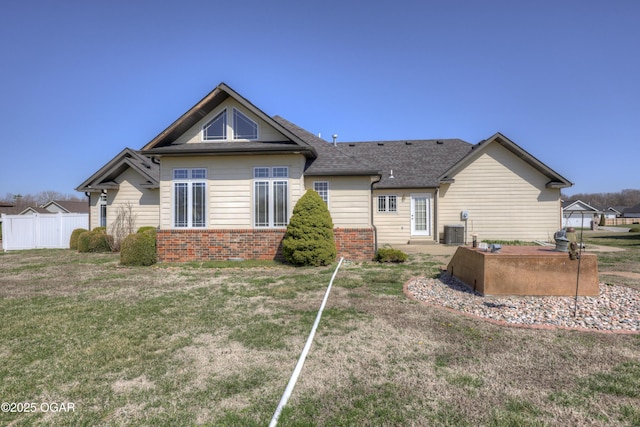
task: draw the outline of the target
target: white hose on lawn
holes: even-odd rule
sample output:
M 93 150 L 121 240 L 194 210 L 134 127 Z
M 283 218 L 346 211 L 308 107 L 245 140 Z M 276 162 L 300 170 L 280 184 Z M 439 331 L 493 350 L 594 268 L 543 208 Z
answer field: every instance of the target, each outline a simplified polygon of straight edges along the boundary
M 278 419 L 283 409 L 291 395 L 301 371 L 312 342 L 322 314 L 323 310 L 328 299 L 331 288 L 336 275 L 344 259 L 342 256 L 333 274 L 316 317 L 314 324 L 304 347 L 289 381 L 269 425 L 270 427 L 274 427 L 278 424 Z

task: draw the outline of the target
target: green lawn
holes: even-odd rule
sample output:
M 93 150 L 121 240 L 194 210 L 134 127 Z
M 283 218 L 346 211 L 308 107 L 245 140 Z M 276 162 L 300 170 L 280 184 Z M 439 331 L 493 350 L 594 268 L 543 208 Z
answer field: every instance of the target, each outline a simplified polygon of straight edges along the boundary
M 135 268 L 119 267 L 117 254 L 79 254 L 64 249 L 0 253 L 0 394 L 3 402 L 22 402 L 21 410 L 36 408 L 35 412 L 0 412 L 0 425 L 28 426 L 35 425 L 199 425 L 262 426 L 268 424 L 303 347 L 335 265 L 327 268 L 294 268 L 274 262 L 214 262 Z M 401 287 L 411 276 L 436 275 L 443 260 L 413 255 L 406 265 L 347 263 L 342 265 L 299 382 L 279 422 L 283 426 L 422 425 L 449 426 L 640 425 L 640 336 L 502 327 L 408 300 Z M 612 240 L 636 252 L 637 242 Z M 618 268 L 627 261 L 612 261 Z M 633 261 L 637 253 L 626 254 Z

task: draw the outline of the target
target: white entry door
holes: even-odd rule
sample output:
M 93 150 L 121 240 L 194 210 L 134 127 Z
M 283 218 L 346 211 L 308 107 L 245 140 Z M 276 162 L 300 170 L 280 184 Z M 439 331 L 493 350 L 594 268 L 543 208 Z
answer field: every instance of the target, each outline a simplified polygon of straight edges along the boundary
M 428 236 L 431 234 L 430 229 L 430 216 L 431 194 L 411 194 L 411 234 L 414 236 Z

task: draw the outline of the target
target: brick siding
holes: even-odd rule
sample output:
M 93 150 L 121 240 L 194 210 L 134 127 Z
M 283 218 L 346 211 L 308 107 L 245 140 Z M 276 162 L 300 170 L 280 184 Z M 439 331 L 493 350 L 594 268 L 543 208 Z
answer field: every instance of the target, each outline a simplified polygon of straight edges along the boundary
M 217 260 L 225 260 L 233 258 L 273 260 L 283 260 L 282 249 L 282 243 L 286 230 L 282 229 L 214 229 L 212 230 L 159 230 L 157 234 L 157 250 L 159 262 L 179 262 Z M 373 259 L 374 253 L 374 241 L 373 230 L 369 228 L 347 229 L 334 229 L 338 258 L 342 256 L 349 260 L 360 261 Z

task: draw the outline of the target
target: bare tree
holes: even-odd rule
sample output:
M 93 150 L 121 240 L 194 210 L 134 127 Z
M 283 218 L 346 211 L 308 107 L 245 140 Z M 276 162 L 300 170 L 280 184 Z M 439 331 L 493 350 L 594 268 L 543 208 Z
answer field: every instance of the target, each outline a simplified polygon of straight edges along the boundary
M 74 201 L 85 201 L 86 199 L 80 196 L 73 194 L 65 194 L 51 190 L 38 192 L 34 195 L 30 194 L 20 194 L 6 193 L 4 197 L 0 197 L 0 201 L 13 204 L 18 209 L 22 210 L 28 207 L 32 207 L 41 206 L 53 200 Z
M 116 252 L 120 251 L 121 244 L 125 237 L 135 232 L 136 220 L 137 215 L 133 211 L 133 206 L 130 202 L 126 202 L 118 207 L 115 219 L 114 220 L 109 227 L 109 233 L 113 238 L 112 251 Z
M 63 200 L 64 196 L 60 193 L 56 191 L 50 190 L 42 191 L 36 194 L 34 197 L 39 206 L 41 206 L 51 201 L 56 200 Z
M 563 194 L 562 195 L 563 200 L 569 202 L 580 200 L 598 209 L 607 209 L 608 207 L 615 206 L 629 207 L 637 205 L 640 201 L 640 190 L 634 189 L 626 189 L 615 193 L 580 193 L 570 196 Z

